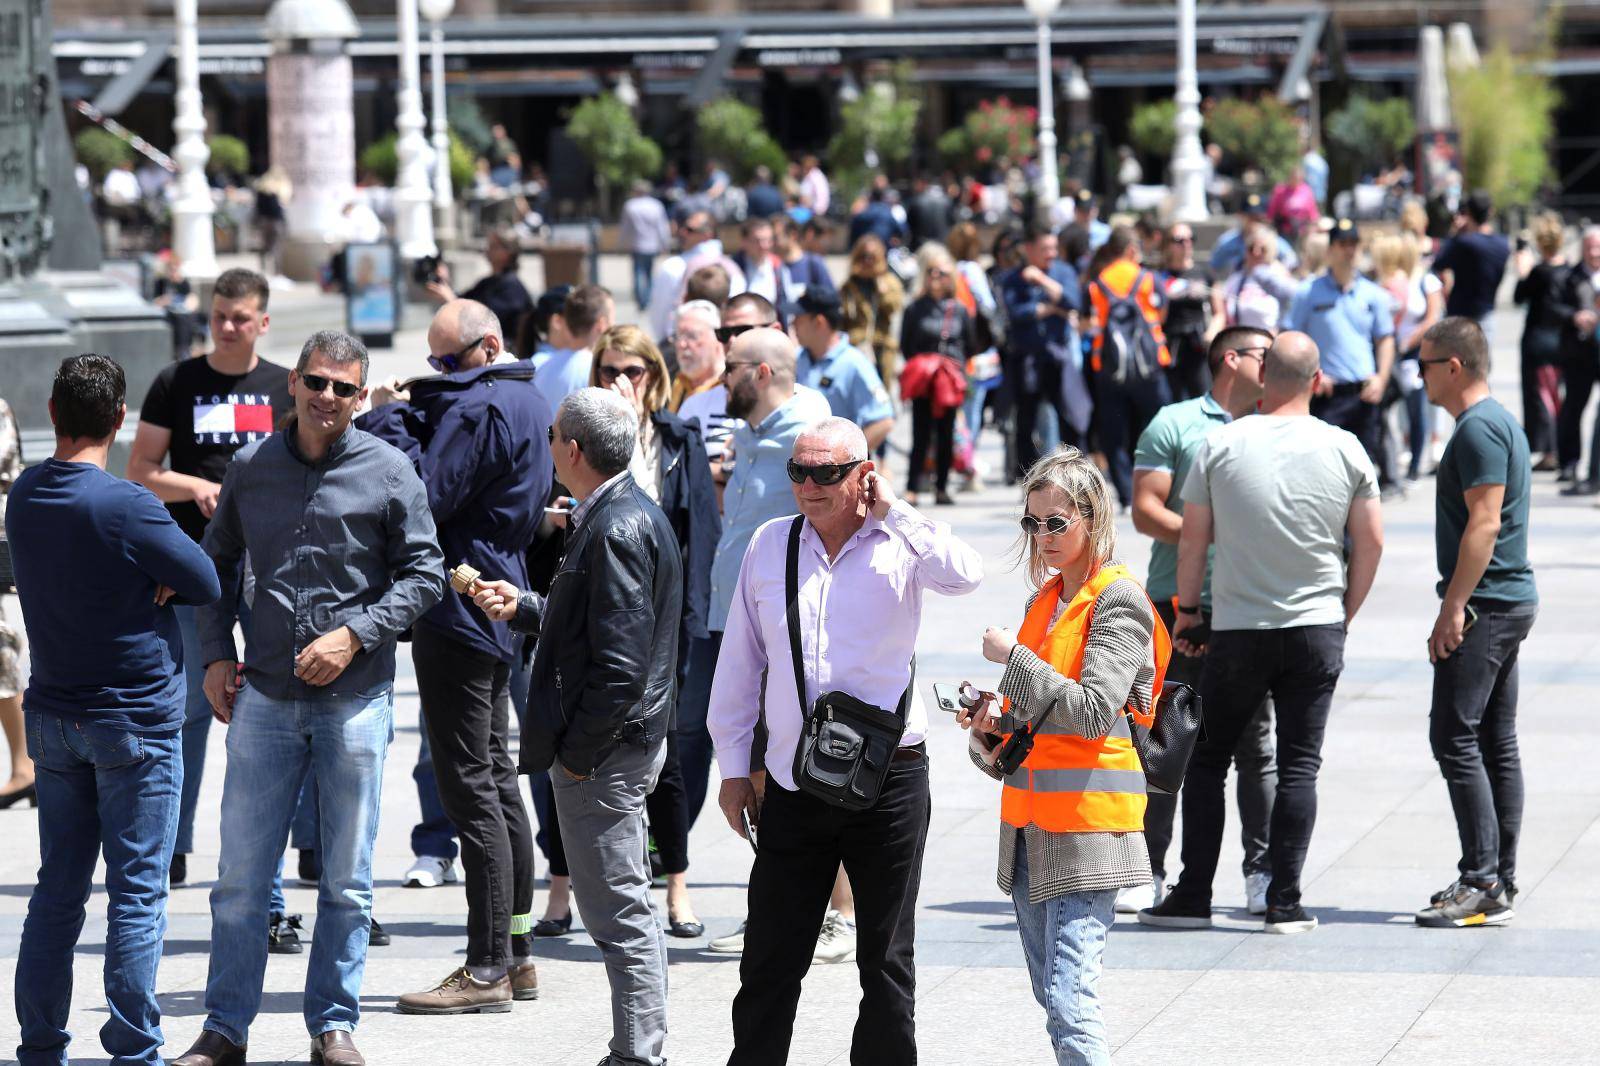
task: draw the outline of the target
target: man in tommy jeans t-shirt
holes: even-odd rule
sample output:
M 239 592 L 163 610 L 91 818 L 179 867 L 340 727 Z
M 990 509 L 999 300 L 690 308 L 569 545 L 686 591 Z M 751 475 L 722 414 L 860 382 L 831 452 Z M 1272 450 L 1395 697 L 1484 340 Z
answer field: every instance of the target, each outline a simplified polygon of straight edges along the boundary
M 238 448 L 271 435 L 278 419 L 291 411 L 287 369 L 260 358 L 254 349 L 268 328 L 268 284 L 261 274 L 234 268 L 219 276 L 213 292 L 210 319 L 214 349 L 210 354 L 173 363 L 159 373 L 145 396 L 127 470 L 127 478 L 152 490 L 165 504 L 177 523 L 194 541 L 201 541 L 217 502 L 225 470 Z M 193 827 L 212 713 L 203 692 L 204 669 L 193 607 L 176 607 L 184 648 L 188 691 L 183 738 L 184 785 L 170 880 L 175 885 L 186 880 L 187 854 L 193 850 Z

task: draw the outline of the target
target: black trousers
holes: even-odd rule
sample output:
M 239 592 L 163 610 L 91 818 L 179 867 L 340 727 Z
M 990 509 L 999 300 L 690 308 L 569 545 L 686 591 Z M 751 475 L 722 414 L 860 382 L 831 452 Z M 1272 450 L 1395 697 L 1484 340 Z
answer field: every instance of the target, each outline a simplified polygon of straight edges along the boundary
M 1132 455 L 1135 444 L 1157 412 L 1172 400 L 1165 372 L 1148 379 L 1117 382 L 1107 373 L 1095 374 L 1095 410 L 1099 444 L 1108 462 L 1111 481 L 1121 504 L 1131 507 L 1133 467 Z
M 759 822 L 759 849 L 750 878 L 744 951 L 740 968 L 741 986 L 732 1006 L 735 1046 L 729 1066 L 780 1066 L 787 1063 L 802 980 L 810 967 L 818 933 L 841 861 L 854 891 L 857 919 L 857 958 L 862 994 L 849 1057 L 853 1066 L 901 1066 L 917 1062 L 914 1017 L 915 974 L 914 959 L 915 912 L 930 813 L 928 763 L 925 757 L 894 762 L 877 806 L 866 813 L 838 810 L 802 792 L 785 790 L 769 780 Z
M 1012 452 L 1017 480 L 1022 480 L 1041 454 L 1035 435 L 1042 400 L 1051 403 L 1061 443 L 1081 448 L 1085 441 L 1067 419 L 1062 402 L 1062 372 L 1060 364 L 1048 352 L 1032 357 L 1036 360 L 1037 374 L 1029 375 L 1024 372 L 1026 357 L 1017 356 L 1006 370 L 1008 379 L 1016 377 L 1015 405 L 1012 412 L 1013 442 Z
M 510 958 L 513 918 L 531 922 L 534 873 L 532 834 L 508 746 L 510 665 L 421 624 L 413 630 L 413 659 L 441 802 L 459 836 L 466 881 L 469 965 L 503 966 Z
M 1381 468 L 1382 458 L 1380 446 L 1381 412 L 1379 405 L 1367 403 L 1359 396 L 1359 385 L 1336 385 L 1334 394 L 1323 397 L 1312 397 L 1311 414 L 1331 424 L 1347 430 L 1357 437 L 1377 470 Z
M 909 457 L 908 492 L 916 493 L 922 490 L 925 476 L 925 468 L 930 447 L 934 447 L 936 488 L 939 493 L 947 492 L 954 454 L 955 421 L 958 409 L 953 408 L 936 417 L 933 413 L 932 402 L 929 398 L 919 398 L 912 401 L 912 440 Z
M 1548 454 L 1556 451 L 1556 425 L 1560 403 L 1559 381 L 1560 333 L 1554 329 L 1529 329 L 1524 332 L 1520 348 L 1520 381 L 1524 429 L 1532 452 Z
M 1208 906 L 1226 818 L 1225 779 L 1239 740 L 1264 699 L 1270 694 L 1276 713 L 1278 780 L 1270 828 L 1269 852 L 1272 880 L 1268 893 L 1269 908 L 1289 908 L 1300 903 L 1299 882 L 1316 817 L 1316 779 L 1321 760 L 1321 749 L 1335 687 L 1342 668 L 1345 631 L 1342 623 L 1271 630 L 1230 630 L 1212 632 L 1200 680 L 1206 731 L 1192 758 L 1183 789 L 1183 872 L 1173 894 Z
M 1535 604 L 1491 608 L 1478 604 L 1479 619 L 1450 657 L 1435 664 L 1430 722 L 1430 746 L 1445 778 L 1462 848 L 1460 877 L 1486 887 L 1498 879 L 1514 883 L 1524 800 L 1524 787 L 1516 725 L 1519 649 L 1538 616 Z
M 646 798 L 646 812 L 650 834 L 656 846 L 664 874 L 684 873 L 688 867 L 689 806 L 679 756 L 679 744 L 676 730 L 670 728 L 667 732 L 665 761 L 655 787 Z
M 1277 777 L 1270 700 L 1264 700 L 1241 736 L 1234 753 L 1236 772 L 1235 797 L 1240 817 L 1244 875 L 1264 873 L 1270 870 L 1268 850 L 1270 827 Z M 1171 844 L 1179 795 L 1153 791 L 1149 792 L 1145 820 L 1145 835 L 1155 882 L 1165 881 L 1167 853 Z M 1173 648 L 1165 679 L 1190 685 L 1198 691 L 1204 658 L 1192 658 Z M 1155 603 L 1157 612 L 1170 633 L 1176 614 L 1170 602 Z
M 1600 377 L 1600 358 L 1588 347 L 1576 352 L 1570 352 L 1562 364 L 1564 394 L 1557 422 L 1557 446 L 1559 462 L 1563 467 L 1577 465 L 1582 458 L 1582 420 L 1592 392 Z M 1590 480 L 1600 480 L 1600 421 L 1591 432 L 1588 474 Z
M 1197 398 L 1210 391 L 1212 380 L 1208 360 L 1208 346 L 1203 333 L 1183 333 L 1175 335 L 1169 334 L 1169 343 L 1174 359 L 1174 365 L 1168 369 L 1168 379 L 1174 401 Z

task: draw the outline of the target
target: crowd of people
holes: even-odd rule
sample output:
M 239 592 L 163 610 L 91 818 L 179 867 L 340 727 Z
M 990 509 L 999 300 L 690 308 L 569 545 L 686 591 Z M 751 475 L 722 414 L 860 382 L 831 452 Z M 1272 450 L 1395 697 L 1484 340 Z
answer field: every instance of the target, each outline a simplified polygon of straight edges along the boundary
M 1202 264 L 1191 226 L 1108 225 L 1091 194 L 1073 196 L 1065 223 L 998 229 L 986 250 L 976 224 L 902 212 L 878 184 L 852 218 L 845 273 L 829 274 L 828 184 L 813 160 L 772 196 L 755 192 L 731 252 L 720 240 L 715 196 L 664 201 L 641 186 L 622 209 L 642 326 L 619 323 L 614 295 L 592 283 L 529 294 L 510 227 L 488 235 L 490 275 L 462 293 L 437 271 L 426 364 L 409 378 L 372 381 L 361 342 L 335 330 L 312 334 L 289 369 L 257 354 L 270 325 L 268 278 L 232 269 L 215 282 L 207 317 L 211 351 L 166 367 L 144 397 L 125 481 L 104 470 L 127 406 L 121 367 L 97 354 L 65 360 L 53 385 L 56 455 L 24 473 L 7 467 L 6 541 L 34 659 L 24 704 L 36 776 L 26 787 L 8 710 L 13 778 L 0 803 L 37 802 L 44 858 L 18 961 L 22 1062 L 64 1056 L 72 954 L 97 850 L 105 849 L 112 908 L 105 1048 L 122 1062 L 160 1062 L 155 982 L 168 888 L 186 882 L 211 722 L 228 726 L 204 1030 L 177 1066 L 244 1063 L 269 954 L 304 950 L 282 892 L 284 848 L 320 892 L 304 996 L 313 1062 L 354 1066 L 365 957 L 388 938 L 372 912 L 372 857 L 400 643 L 410 643 L 423 722 L 409 886 L 466 881 L 466 960 L 395 1003 L 407 1015 L 497 1013 L 539 995 L 536 940 L 570 935 L 574 901 L 608 968 L 614 1034 L 604 1063 L 663 1063 L 668 1019 L 666 937 L 705 938 L 689 885 L 689 834 L 720 771 L 719 813 L 754 849 L 747 921 L 706 948 L 742 957 L 731 1063 L 786 1062 L 806 967 L 855 960 L 863 976 L 853 1060 L 915 1062 L 915 907 L 931 803 L 915 655 L 923 592 L 962 596 L 982 581 L 985 561 L 946 524 L 922 513 L 983 482 L 975 442 L 989 428 L 1005 443 L 998 479 L 1021 485 L 1021 558 L 1032 592 L 1018 629 L 990 626 L 981 650 L 1005 672 L 993 693 L 962 688 L 973 763 L 1002 784 L 999 868 L 1059 1062 L 1108 1061 L 1095 985 L 1115 912 L 1167 929 L 1209 926 L 1229 766 L 1237 760 L 1247 899 L 1270 933 L 1313 930 L 1298 884 L 1316 817 L 1316 772 L 1347 633 L 1379 571 L 1383 492 L 1436 473 L 1440 610 L 1428 644 L 1435 671 L 1431 737 L 1462 835 L 1460 875 L 1416 914 L 1423 926 L 1495 925 L 1513 917 L 1521 787 L 1515 730 L 1517 649 L 1538 613 L 1526 542 L 1531 473 L 1545 469 L 1595 492 L 1596 460 L 1578 477 L 1577 424 L 1600 363 L 1595 337 L 1600 235 L 1584 233 L 1581 264 L 1561 260 L 1558 221 L 1534 228 L 1540 259 L 1519 251 L 1517 298 L 1531 306 L 1523 348 L 1525 431 L 1487 391 L 1489 311 L 1511 252 L 1482 196 L 1466 198 L 1452 236 L 1436 246 L 1410 229 L 1372 239 L 1291 193 L 1245 209 Z M 1148 788 L 1134 739 L 1164 712 L 1173 682 L 1197 690 L 1206 719 L 1179 796 Z M 1119 510 L 1153 543 L 1146 582 L 1116 560 Z M 890 481 L 890 435 L 910 417 L 903 492 Z M 1167 887 L 1176 804 L 1182 803 L 1181 875 Z M 533 903 L 536 852 L 552 872 L 542 916 Z M 7 629 L 0 629 L 0 712 L 10 683 Z M 649 901 L 656 878 L 668 889 L 664 921 Z M 1440 454 L 1434 408 L 1455 420 Z

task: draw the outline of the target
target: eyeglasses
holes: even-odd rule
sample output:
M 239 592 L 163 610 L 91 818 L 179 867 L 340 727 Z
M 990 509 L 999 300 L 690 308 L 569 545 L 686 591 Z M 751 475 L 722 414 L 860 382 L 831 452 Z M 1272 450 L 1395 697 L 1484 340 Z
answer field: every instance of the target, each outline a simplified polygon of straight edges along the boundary
M 1077 516 L 1053 515 L 1041 521 L 1030 514 L 1021 518 L 1019 523 L 1026 536 L 1033 537 L 1044 535 L 1060 535 L 1066 532 L 1081 519 Z
M 480 337 L 457 352 L 441 356 L 437 356 L 430 354 L 427 358 L 427 362 L 435 371 L 443 373 L 455 373 L 459 368 L 461 362 L 470 351 L 487 339 L 487 334 Z
M 1177 244 L 1192 244 L 1194 239 L 1192 235 L 1186 236 L 1182 236 L 1172 235 L 1167 238 L 1168 243 Z
M 718 327 L 715 332 L 717 339 L 725 346 L 731 343 L 733 339 L 753 329 L 762 328 L 752 324 L 740 324 L 742 325 L 722 326 Z
M 803 484 L 808 476 L 817 486 L 831 486 L 838 483 L 865 460 L 855 460 L 839 464 L 826 464 L 804 465 L 791 460 L 787 464 L 787 475 L 794 484 Z
M 725 380 L 730 377 L 732 373 L 736 368 L 745 367 L 755 367 L 762 364 L 757 361 L 726 361 L 722 377 Z
M 945 278 L 950 276 L 948 271 L 941 268 L 931 268 L 926 272 L 926 276 L 931 279 L 936 278 Z
M 644 378 L 648 371 L 645 366 L 637 365 L 631 365 L 625 367 L 603 366 L 598 368 L 597 374 L 602 383 L 609 385 L 615 382 L 619 376 L 626 376 L 630 383 L 637 385 Z
M 1242 358 L 1251 358 L 1264 361 L 1264 353 L 1268 350 L 1268 346 L 1260 346 L 1256 347 L 1244 348 L 1235 349 L 1235 354 Z
M 313 395 L 319 395 L 331 386 L 335 396 L 342 399 L 348 399 L 356 395 L 361 389 L 360 384 L 333 380 L 325 376 L 312 374 L 301 374 L 299 379 Z
M 1451 362 L 1456 358 L 1453 356 L 1446 356 L 1448 357 L 1427 359 L 1419 358 L 1418 360 L 1419 366 L 1424 367 L 1431 365 L 1446 364 Z

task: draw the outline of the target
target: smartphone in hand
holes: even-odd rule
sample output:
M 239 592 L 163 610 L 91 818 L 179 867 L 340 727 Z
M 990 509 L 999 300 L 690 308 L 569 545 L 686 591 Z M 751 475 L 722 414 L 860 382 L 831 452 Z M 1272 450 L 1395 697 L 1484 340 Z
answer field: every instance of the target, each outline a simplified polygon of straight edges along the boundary
M 745 837 L 749 841 L 753 852 L 759 853 L 756 825 L 751 820 L 748 809 L 741 810 L 741 819 Z

